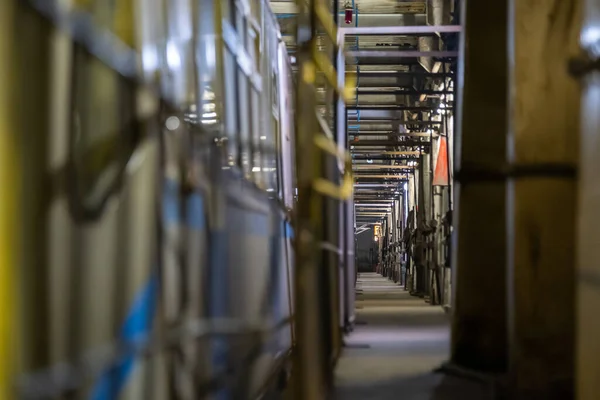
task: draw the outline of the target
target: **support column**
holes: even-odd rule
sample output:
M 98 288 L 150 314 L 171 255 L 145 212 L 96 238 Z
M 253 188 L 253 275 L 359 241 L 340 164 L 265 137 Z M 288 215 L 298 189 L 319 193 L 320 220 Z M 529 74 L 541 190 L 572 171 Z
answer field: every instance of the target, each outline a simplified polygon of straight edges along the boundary
M 13 392 L 17 365 L 16 361 L 19 357 L 17 340 L 20 336 L 18 332 L 18 285 L 20 236 L 19 210 L 21 189 L 19 184 L 21 179 L 19 166 L 20 142 L 20 134 L 15 116 L 17 103 L 14 97 L 16 86 L 16 71 L 14 59 L 14 27 L 16 1 L 5 0 L 0 3 L 0 56 L 3 61 L 0 65 L 0 186 L 4 192 L 0 199 L 0 294 L 0 364 L 0 398 L 13 398 L 17 395 Z
M 600 320 L 597 313 L 600 308 L 600 224 L 600 179 L 598 179 L 600 171 L 600 139 L 600 118 L 598 118 L 598 106 L 600 102 L 600 89 L 599 72 L 591 70 L 588 75 L 581 77 L 584 87 L 582 95 L 582 117 L 579 171 L 578 221 L 577 244 L 577 314 L 578 318 L 577 329 L 577 400 L 595 400 L 600 392 L 600 341 Z M 596 1 L 588 0 L 586 4 L 584 25 L 582 32 L 592 32 L 598 25 L 597 11 L 600 9 Z M 598 40 L 589 40 L 584 33 L 582 37 L 582 47 L 592 58 L 598 56 Z
M 580 90 L 577 82 L 568 75 L 567 65 L 570 57 L 578 53 L 581 0 L 511 0 L 510 87 L 510 121 L 511 147 L 507 150 L 513 170 L 521 172 L 509 181 L 508 194 L 509 283 L 510 347 L 509 371 L 514 391 L 511 398 L 521 399 L 569 399 L 574 397 L 574 343 L 575 213 L 577 184 L 575 176 L 578 148 Z
M 500 171 L 505 164 L 507 103 L 506 89 L 507 81 L 506 64 L 507 0 L 489 2 L 470 0 L 463 3 L 462 18 L 465 28 L 461 41 L 463 62 L 457 82 L 459 101 L 458 111 L 460 124 L 456 136 L 456 162 L 457 174 L 456 197 L 453 219 L 456 224 L 453 247 L 457 250 L 453 253 L 454 279 L 451 362 L 463 367 L 489 373 L 503 373 L 507 366 L 506 292 L 505 183 L 501 180 L 484 180 L 477 172 L 483 170 Z

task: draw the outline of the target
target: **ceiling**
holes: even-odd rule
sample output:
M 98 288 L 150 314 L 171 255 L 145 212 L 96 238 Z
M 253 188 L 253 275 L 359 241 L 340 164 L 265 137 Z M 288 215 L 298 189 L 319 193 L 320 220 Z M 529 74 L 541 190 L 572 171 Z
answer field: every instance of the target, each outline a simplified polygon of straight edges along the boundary
M 445 134 L 442 129 L 445 110 L 439 111 L 440 104 L 451 108 L 453 101 L 451 86 L 452 63 L 448 60 L 429 57 L 373 57 L 371 52 L 365 57 L 348 59 L 346 71 L 357 75 L 357 94 L 355 99 L 348 103 L 348 120 L 347 124 L 356 179 L 355 196 L 358 200 L 370 201 L 376 198 L 397 198 L 400 186 L 418 165 L 420 152 L 429 152 L 430 141 L 440 133 Z M 453 0 L 404 1 L 399 0 L 340 0 L 338 27 L 370 27 L 432 25 L 450 25 Z M 361 51 L 446 50 L 454 45 L 448 37 L 432 36 L 369 35 L 365 36 L 346 36 L 345 51 Z M 295 0 L 271 1 L 272 10 L 277 14 L 283 34 L 289 49 L 294 52 Z M 345 20 L 345 11 L 347 7 L 352 11 L 352 21 L 347 24 Z

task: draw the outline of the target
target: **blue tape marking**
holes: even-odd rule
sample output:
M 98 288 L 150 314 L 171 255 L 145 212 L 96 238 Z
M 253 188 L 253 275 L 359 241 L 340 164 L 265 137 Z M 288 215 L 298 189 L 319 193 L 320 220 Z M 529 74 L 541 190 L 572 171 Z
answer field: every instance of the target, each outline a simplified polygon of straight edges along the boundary
M 209 316 L 215 318 L 220 318 L 227 317 L 230 309 L 229 305 L 230 293 L 229 281 L 228 236 L 227 232 L 215 231 L 211 231 L 209 237 L 210 248 L 209 251 L 209 272 L 210 290 Z M 226 338 L 216 336 L 211 341 L 211 357 L 214 369 L 218 373 L 227 367 L 229 355 L 229 347 Z M 215 394 L 215 398 L 221 400 L 230 399 L 232 395 L 230 389 L 225 387 L 218 390 Z
M 203 197 L 198 193 L 193 193 L 188 199 L 186 204 L 187 208 L 187 222 L 189 227 L 195 229 L 200 230 L 204 230 L 206 227 L 206 220 L 204 212 L 204 204 Z
M 165 179 L 164 183 L 163 198 L 163 215 L 164 223 L 168 225 L 179 225 L 182 221 L 182 217 L 180 201 L 180 185 L 175 179 Z M 204 230 L 206 227 L 206 218 L 204 212 L 204 200 L 201 194 L 195 192 L 186 199 L 186 217 L 188 227 L 199 230 Z
M 139 345 L 147 340 L 152 328 L 153 319 L 156 311 L 156 307 L 158 288 L 158 278 L 152 277 L 137 296 L 120 332 L 120 338 L 123 343 L 127 345 Z M 125 355 L 111 367 L 102 374 L 99 381 L 93 389 L 90 399 L 95 400 L 109 400 L 116 399 L 122 390 L 131 374 L 135 365 L 135 358 L 133 354 Z
M 177 181 L 170 179 L 165 179 L 164 183 L 163 192 L 163 199 L 162 197 L 163 204 L 162 208 L 163 218 L 164 222 L 168 224 L 179 224 L 181 221 L 181 216 L 179 204 L 179 184 Z
M 288 238 L 293 239 L 294 237 L 294 230 L 290 222 L 286 221 L 285 224 L 285 228 L 283 232 L 285 238 Z

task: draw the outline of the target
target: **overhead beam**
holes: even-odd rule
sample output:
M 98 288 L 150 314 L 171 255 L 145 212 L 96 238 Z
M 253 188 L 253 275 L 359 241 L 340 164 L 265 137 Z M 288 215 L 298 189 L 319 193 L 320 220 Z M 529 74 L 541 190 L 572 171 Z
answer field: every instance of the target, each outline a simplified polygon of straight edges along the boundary
M 396 138 L 405 137 L 437 137 L 440 135 L 436 133 L 420 132 L 407 132 L 403 133 L 387 131 L 349 131 L 349 136 L 387 136 Z
M 398 26 L 376 27 L 343 27 L 338 29 L 339 35 L 385 35 L 389 36 L 394 35 L 417 35 L 421 36 L 428 35 L 435 35 L 439 33 L 454 33 L 461 32 L 462 28 L 460 25 L 446 25 L 438 26 L 427 25 L 423 26 Z
M 412 140 L 402 141 L 380 140 L 362 140 L 358 141 L 354 141 L 350 143 L 350 146 L 364 146 L 362 147 L 371 146 L 375 146 L 398 147 L 416 147 L 423 146 L 428 147 L 431 143 L 428 141 L 418 141 Z
M 390 125 L 394 124 L 401 125 L 422 125 L 426 126 L 431 125 L 440 125 L 444 122 L 440 121 L 427 121 L 415 120 L 393 119 L 380 119 L 382 118 L 373 119 L 365 118 L 361 116 L 360 120 L 356 118 L 349 118 L 347 121 L 356 125 Z
M 420 95 L 424 94 L 427 95 L 441 95 L 451 94 L 455 93 L 451 90 L 434 90 L 404 89 L 392 89 L 384 90 L 377 88 L 371 90 L 366 85 L 364 90 L 360 87 L 356 90 L 356 94 L 364 96 L 367 95 Z
M 351 75 L 360 78 L 392 78 L 413 77 L 436 78 L 442 78 L 445 76 L 451 76 L 451 73 L 436 73 L 421 71 L 361 71 L 357 74 L 354 72 L 346 72 L 346 75 Z
M 346 54 L 347 59 L 358 58 L 384 58 L 388 59 L 393 58 L 418 58 L 422 57 L 443 58 L 453 58 L 458 57 L 458 51 L 430 51 L 408 50 L 399 50 L 395 51 L 383 50 L 360 50 L 358 51 L 348 51 Z
M 408 169 L 413 169 L 415 168 L 413 166 L 401 165 L 399 165 L 377 164 L 362 164 L 358 165 L 354 165 L 352 170 L 357 171 L 372 170 L 391 169 L 389 170 L 399 169 L 403 170 Z M 359 168 L 353 168 L 356 167 L 356 166 Z
M 384 106 L 377 105 L 373 105 L 357 104 L 359 105 L 348 104 L 346 107 L 347 110 L 371 110 L 375 111 L 379 110 L 388 111 L 403 111 L 426 112 L 430 112 L 434 111 L 438 109 L 437 105 L 435 106 L 413 106 L 391 105 L 382 105 Z

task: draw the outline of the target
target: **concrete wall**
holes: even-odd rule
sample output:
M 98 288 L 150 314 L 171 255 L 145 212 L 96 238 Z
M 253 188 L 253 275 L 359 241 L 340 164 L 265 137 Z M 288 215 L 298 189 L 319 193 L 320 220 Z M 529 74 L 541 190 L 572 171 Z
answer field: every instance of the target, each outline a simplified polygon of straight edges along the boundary
M 377 242 L 373 241 L 374 235 L 373 229 L 372 228 L 362 233 L 356 237 L 356 253 L 357 267 L 359 270 L 359 272 L 370 271 L 374 271 L 374 267 L 377 259 Z M 373 253 L 373 263 L 371 263 L 369 259 L 371 248 Z

